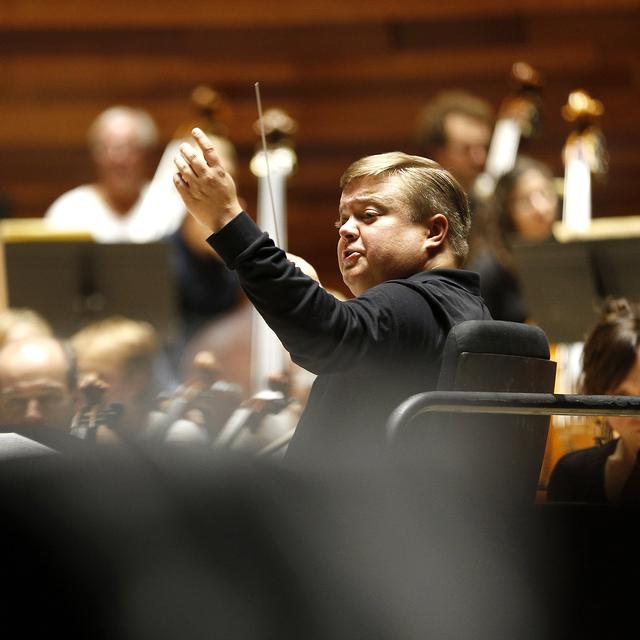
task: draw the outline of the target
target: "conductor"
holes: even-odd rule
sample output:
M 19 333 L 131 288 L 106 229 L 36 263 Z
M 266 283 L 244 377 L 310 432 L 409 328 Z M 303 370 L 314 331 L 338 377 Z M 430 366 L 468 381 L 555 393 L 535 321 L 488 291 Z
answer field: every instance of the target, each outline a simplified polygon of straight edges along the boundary
M 239 205 L 234 182 L 222 166 L 214 147 L 201 130 L 193 129 L 196 146 L 184 143 L 175 159 L 174 183 L 189 212 L 213 234 L 206 240 L 232 269 L 236 270 L 246 294 L 283 343 L 297 364 L 318 375 L 286 456 L 293 462 L 345 456 L 353 462 L 383 453 L 385 420 L 396 405 L 410 395 L 435 388 L 445 340 L 452 326 L 465 320 L 491 318 L 479 292 L 478 274 L 460 269 L 466 255 L 470 215 L 467 197 L 453 176 L 432 160 L 397 152 L 368 156 L 353 163 L 340 179 L 342 193 L 339 206 L 337 256 L 342 278 L 355 297 L 341 302 L 309 277 L 303 274 L 252 220 Z

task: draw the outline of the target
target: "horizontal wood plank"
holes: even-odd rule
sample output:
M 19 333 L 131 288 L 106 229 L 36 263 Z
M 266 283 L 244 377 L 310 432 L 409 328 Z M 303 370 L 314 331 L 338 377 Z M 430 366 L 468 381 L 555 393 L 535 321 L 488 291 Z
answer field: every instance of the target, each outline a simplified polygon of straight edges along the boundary
M 392 4 L 386 0 L 370 0 L 364 5 L 358 0 L 322 0 L 312 3 L 301 3 L 296 0 L 282 0 L 276 3 L 266 3 L 259 0 L 237 0 L 233 3 L 207 0 L 192 0 L 186 5 L 167 0 L 111 0 L 108 4 L 78 0 L 57 0 L 54 9 L 48 0 L 5 0 L 0 6 L 0 22 L 13 28 L 71 26 L 82 28 L 89 26 L 160 26 L 168 23 L 179 25 L 215 25 L 222 26 L 239 24 L 294 25 L 322 22 L 333 24 L 356 23 L 363 20 L 392 21 L 448 17 L 551 13 L 561 11 L 583 12 L 591 10 L 639 8 L 639 0 L 520 0 L 517 4 L 509 0 L 449 0 L 445 2 L 426 2 L 422 0 L 406 0 Z

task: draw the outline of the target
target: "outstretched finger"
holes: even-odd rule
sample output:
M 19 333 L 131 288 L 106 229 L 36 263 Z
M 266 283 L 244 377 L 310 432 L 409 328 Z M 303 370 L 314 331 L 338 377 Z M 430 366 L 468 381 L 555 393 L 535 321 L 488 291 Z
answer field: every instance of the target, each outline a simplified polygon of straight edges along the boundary
M 212 143 L 200 128 L 194 128 L 191 133 L 202 151 L 206 163 L 211 167 L 218 165 L 220 165 L 220 160 L 216 152 Z
M 189 143 L 182 143 L 179 147 L 180 156 L 176 156 L 178 158 L 182 157 L 188 164 L 195 175 L 198 176 L 202 175 L 207 169 L 207 165 L 201 157 Z

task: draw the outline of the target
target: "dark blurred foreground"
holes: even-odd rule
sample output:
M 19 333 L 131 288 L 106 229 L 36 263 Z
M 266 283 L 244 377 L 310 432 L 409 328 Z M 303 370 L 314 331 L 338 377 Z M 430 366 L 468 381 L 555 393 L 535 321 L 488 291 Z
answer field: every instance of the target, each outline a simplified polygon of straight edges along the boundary
M 541 506 L 521 508 L 506 496 L 488 498 L 445 465 L 428 470 L 407 459 L 390 460 L 373 468 L 361 466 L 293 469 L 187 450 L 105 449 L 1 461 L 0 466 L 1 544 L 3 559 L 0 614 L 5 637 L 43 637 L 131 639 L 327 639 L 409 640 L 427 638 L 480 639 L 610 637 L 612 618 L 620 619 L 621 578 L 637 571 L 638 517 L 629 512 Z

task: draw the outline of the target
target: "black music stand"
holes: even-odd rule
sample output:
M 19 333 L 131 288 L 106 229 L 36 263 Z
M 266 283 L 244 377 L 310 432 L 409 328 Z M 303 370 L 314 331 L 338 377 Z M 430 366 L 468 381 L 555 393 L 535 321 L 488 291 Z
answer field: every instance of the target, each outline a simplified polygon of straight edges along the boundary
M 36 241 L 8 243 L 4 246 L 8 297 L 10 307 L 26 307 L 35 310 L 48 320 L 58 335 L 69 336 L 87 324 L 115 314 L 151 323 L 164 341 L 170 341 L 176 330 L 177 315 L 175 283 L 170 268 L 169 244 L 161 242 L 144 244 L 98 244 L 91 242 Z
M 513 249 L 514 261 L 532 320 L 544 330 L 550 342 L 575 342 L 584 340 L 585 335 L 597 318 L 597 306 L 606 296 L 622 296 L 632 299 L 640 299 L 640 238 L 621 238 L 600 240 L 579 240 L 563 243 L 553 241 L 534 245 L 515 245 Z

